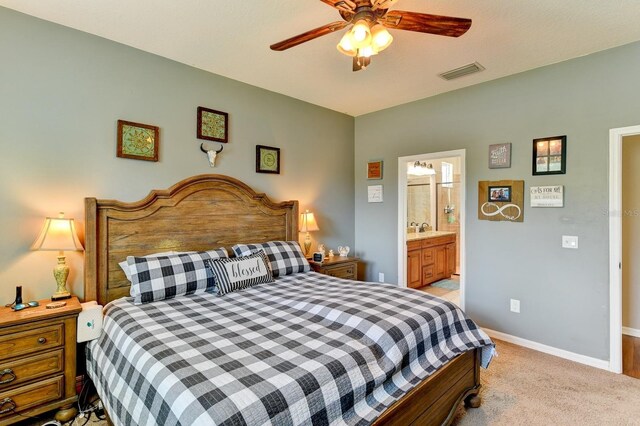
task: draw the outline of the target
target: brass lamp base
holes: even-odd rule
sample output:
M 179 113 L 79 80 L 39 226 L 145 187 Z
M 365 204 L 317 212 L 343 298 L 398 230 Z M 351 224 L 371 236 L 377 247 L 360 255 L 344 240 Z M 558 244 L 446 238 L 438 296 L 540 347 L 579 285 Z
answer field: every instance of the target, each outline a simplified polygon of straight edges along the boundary
M 57 257 L 58 261 L 57 266 L 53 269 L 53 273 L 57 284 L 56 292 L 52 295 L 51 300 L 54 301 L 67 299 L 71 298 L 71 293 L 67 290 L 66 283 L 69 273 L 69 267 L 66 265 L 65 256 L 62 254 Z

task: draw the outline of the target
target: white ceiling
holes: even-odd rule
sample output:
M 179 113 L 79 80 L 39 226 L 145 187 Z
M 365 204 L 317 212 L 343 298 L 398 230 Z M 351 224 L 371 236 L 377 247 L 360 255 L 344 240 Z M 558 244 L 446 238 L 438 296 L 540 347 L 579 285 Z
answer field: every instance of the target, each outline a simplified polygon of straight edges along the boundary
M 309 42 L 284 52 L 270 51 L 269 45 L 319 26 L 341 19 L 336 10 L 317 0 L 0 0 L 0 5 L 125 44 L 224 76 L 355 116 L 382 109 L 598 51 L 640 40 L 640 5 L 638 0 L 492 0 L 474 1 L 452 0 L 401 0 L 394 9 L 470 18 L 474 20 L 471 29 L 459 39 L 393 30 L 394 44 L 375 58 L 367 71 L 351 72 L 351 59 L 339 53 L 335 48 L 344 30 Z M 486 67 L 486 71 L 450 82 L 440 79 L 437 74 L 475 61 Z

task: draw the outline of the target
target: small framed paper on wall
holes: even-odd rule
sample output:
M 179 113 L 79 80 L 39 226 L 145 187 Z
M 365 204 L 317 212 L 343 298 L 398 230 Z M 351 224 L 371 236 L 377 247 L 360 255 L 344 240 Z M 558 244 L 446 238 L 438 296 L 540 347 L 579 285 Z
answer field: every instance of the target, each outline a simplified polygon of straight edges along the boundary
M 226 143 L 228 142 L 228 113 L 223 112 L 203 107 L 197 107 L 197 138 L 201 139 Z
M 367 167 L 367 179 L 371 180 L 376 179 L 382 179 L 383 171 L 383 161 L 381 160 L 379 161 L 372 161 L 368 162 Z
M 538 175 L 566 174 L 566 150 L 567 136 L 555 136 L 557 137 L 542 138 L 533 140 L 532 169 L 532 175 Z
M 511 143 L 502 143 L 500 144 L 494 144 L 489 146 L 489 155 L 488 164 L 490 169 L 507 168 L 511 168 Z
M 159 149 L 159 128 L 155 126 L 121 120 L 117 121 L 117 157 L 141 160 L 157 162 L 159 157 L 158 153 Z
M 280 174 L 280 148 L 260 145 L 256 145 L 256 173 L 265 173 Z

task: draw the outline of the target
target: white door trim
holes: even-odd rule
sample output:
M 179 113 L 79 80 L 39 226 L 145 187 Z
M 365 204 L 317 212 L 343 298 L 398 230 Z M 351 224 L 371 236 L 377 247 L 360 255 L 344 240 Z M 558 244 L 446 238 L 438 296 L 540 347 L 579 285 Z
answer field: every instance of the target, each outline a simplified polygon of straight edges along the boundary
M 455 150 L 417 155 L 406 156 L 398 158 L 398 261 L 398 286 L 403 287 L 407 287 L 406 277 L 407 263 L 406 237 L 407 199 L 407 170 L 406 166 L 408 162 L 423 161 L 449 157 L 460 157 L 460 205 L 458 206 L 460 213 L 460 241 L 457 242 L 460 246 L 460 308 L 464 310 L 466 299 L 465 293 L 466 275 L 466 252 L 465 248 L 466 216 L 466 149 Z
M 610 347 L 609 370 L 616 373 L 622 373 L 622 272 L 621 267 L 622 255 L 622 137 L 640 134 L 640 126 L 633 126 L 629 127 L 610 129 L 609 158 L 609 243 L 609 280 L 610 289 L 609 293 L 610 301 Z

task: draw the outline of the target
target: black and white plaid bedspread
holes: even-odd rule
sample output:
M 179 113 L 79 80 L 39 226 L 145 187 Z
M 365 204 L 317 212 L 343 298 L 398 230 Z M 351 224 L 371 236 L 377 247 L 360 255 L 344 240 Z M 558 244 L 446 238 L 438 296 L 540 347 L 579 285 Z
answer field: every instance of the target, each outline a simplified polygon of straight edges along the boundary
M 102 336 L 87 346 L 88 371 L 113 421 L 118 425 L 150 424 L 169 425 L 289 425 L 368 424 L 415 385 L 457 355 L 475 348 L 483 348 L 485 364 L 494 352 L 491 340 L 457 306 L 422 292 L 386 285 L 343 280 L 309 272 L 279 278 L 274 284 L 265 284 L 221 297 L 210 294 L 193 295 L 136 306 L 130 297 L 107 304 Z

